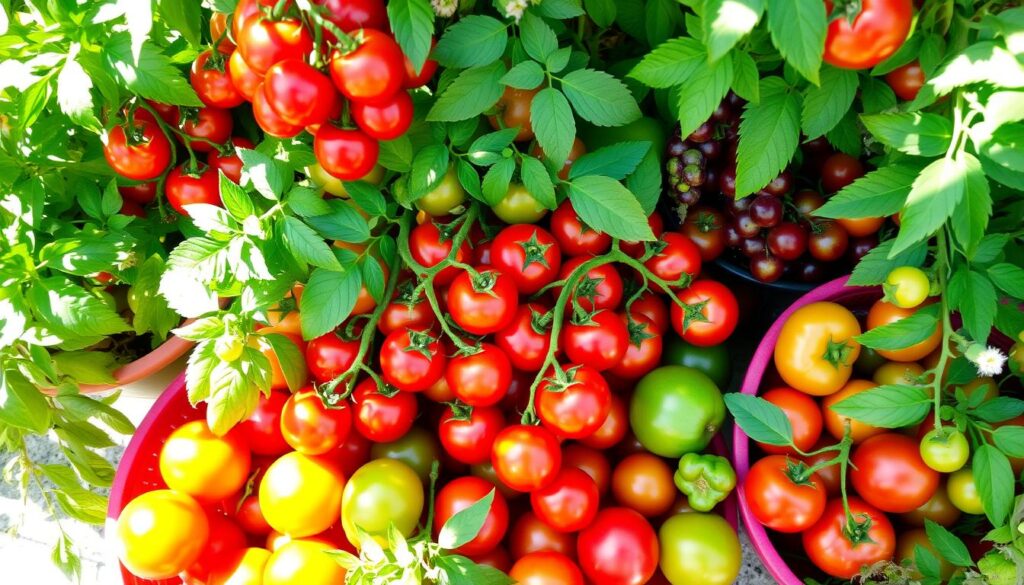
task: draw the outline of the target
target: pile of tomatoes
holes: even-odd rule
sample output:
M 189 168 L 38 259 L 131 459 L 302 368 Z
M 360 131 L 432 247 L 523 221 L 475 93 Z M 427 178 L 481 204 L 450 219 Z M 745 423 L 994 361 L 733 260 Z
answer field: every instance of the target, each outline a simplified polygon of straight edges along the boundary
M 919 425 L 891 431 L 836 413 L 833 406 L 852 396 L 880 386 L 922 383 L 928 370 L 934 369 L 940 360 L 941 324 L 925 339 L 907 347 L 886 350 L 863 347 L 853 339 L 862 332 L 861 320 L 848 308 L 833 302 L 816 302 L 797 309 L 784 324 L 774 351 L 774 370 L 765 379 L 760 397 L 780 408 L 791 424 L 795 448 L 758 443 L 761 452 L 744 481 L 743 497 L 752 515 L 785 542 L 798 535 L 807 558 L 826 575 L 849 580 L 877 562 L 915 560 L 915 547 L 924 547 L 940 561 L 942 578 L 947 580 L 955 568 L 935 550 L 924 529 L 927 520 L 951 528 L 962 516 L 985 513 L 969 461 L 970 448 L 965 434 L 948 421 L 939 432 L 930 413 Z M 894 297 L 874 301 L 863 320 L 866 331 L 903 320 L 929 304 L 927 278 L 916 268 L 898 268 L 889 278 Z M 978 392 L 989 400 L 998 395 L 998 386 L 992 378 L 977 378 L 961 387 L 968 399 Z M 849 451 L 820 450 L 841 441 L 848 442 Z M 844 472 L 848 498 L 849 516 L 840 490 Z M 977 536 L 973 542 L 979 557 L 986 550 Z M 850 517 L 861 528 L 850 531 Z M 1017 460 L 1013 462 L 1018 473 L 1024 461 Z M 1020 424 L 1019 418 L 1000 424 Z M 845 472 L 840 463 L 847 457 Z
M 110 166 L 121 176 L 137 183 L 120 188 L 126 202 L 122 213 L 143 216 L 143 206 L 155 201 L 161 176 L 167 200 L 177 212 L 188 216 L 186 205 L 201 203 L 221 206 L 218 170 L 235 183 L 240 180 L 242 163 L 235 148 L 254 148 L 252 141 L 235 135 L 232 109 L 251 101 L 254 120 L 267 135 L 291 139 L 305 130 L 314 136 L 313 147 L 320 168 L 339 180 L 353 181 L 365 178 L 376 168 L 380 141 L 397 139 L 407 131 L 413 119 L 413 102 L 407 90 L 422 86 L 434 75 L 438 64 L 430 59 L 417 71 L 390 34 L 384 2 L 377 0 L 348 1 L 320 0 L 306 18 L 321 22 L 316 26 L 302 18 L 278 13 L 272 0 L 241 0 L 231 16 L 231 35 L 227 30 L 228 15 L 219 13 L 211 20 L 211 32 L 217 47 L 201 53 L 192 65 L 190 80 L 204 107 L 185 108 L 150 102 L 128 110 L 126 123 L 112 128 L 103 149 Z M 169 136 L 174 136 L 188 151 L 188 160 L 168 172 L 178 153 Z M 336 46 L 324 55 L 326 45 L 314 47 L 313 29 L 321 30 Z M 345 111 L 354 123 L 343 127 L 334 121 Z M 331 29 L 351 36 L 338 39 Z M 309 65 L 311 55 L 322 66 Z M 197 160 L 196 153 L 207 156 L 205 162 Z

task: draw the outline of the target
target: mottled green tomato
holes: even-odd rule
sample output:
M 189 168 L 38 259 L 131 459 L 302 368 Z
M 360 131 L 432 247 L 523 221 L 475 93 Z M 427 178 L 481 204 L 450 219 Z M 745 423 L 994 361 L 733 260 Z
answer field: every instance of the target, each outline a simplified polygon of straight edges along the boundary
M 390 459 L 400 461 L 408 466 L 424 481 L 428 480 L 433 462 L 439 459 L 439 448 L 437 439 L 429 432 L 420 427 L 413 427 L 401 438 L 391 443 L 374 443 L 371 449 L 371 459 Z
M 542 206 L 524 186 L 516 183 L 511 183 L 505 195 L 497 204 L 492 207 L 492 211 L 503 221 L 509 224 L 528 223 L 534 223 L 544 217 L 548 210 Z
M 630 426 L 640 443 L 651 452 L 664 457 L 677 458 L 686 453 L 702 451 L 720 428 L 725 418 L 726 410 L 721 393 L 715 384 L 707 375 L 693 368 L 673 365 L 657 368 L 642 378 L 637 385 L 630 404 Z
M 416 207 L 432 216 L 440 216 L 447 215 L 451 210 L 460 206 L 465 202 L 466 193 L 458 178 L 455 166 L 451 165 L 439 184 L 432 190 L 415 201 Z
M 723 344 L 715 346 L 703 347 L 692 345 L 676 335 L 666 335 L 662 359 L 662 365 L 678 365 L 693 368 L 704 373 L 720 388 L 727 388 L 731 375 L 731 365 L 727 346 Z
M 737 579 L 741 565 L 741 548 L 737 534 L 724 518 L 715 514 L 691 512 L 673 516 L 663 523 L 659 531 L 660 557 L 659 564 L 662 572 L 669 582 L 678 585 L 694 584 L 709 585 L 730 585 Z
M 342 499 L 341 514 L 343 530 L 351 543 L 359 543 L 357 527 L 384 543 L 389 525 L 393 523 L 403 535 L 410 536 L 417 527 L 423 508 L 424 501 L 423 484 L 414 470 L 404 463 L 390 459 L 378 459 L 366 463 L 355 472 L 345 486 Z

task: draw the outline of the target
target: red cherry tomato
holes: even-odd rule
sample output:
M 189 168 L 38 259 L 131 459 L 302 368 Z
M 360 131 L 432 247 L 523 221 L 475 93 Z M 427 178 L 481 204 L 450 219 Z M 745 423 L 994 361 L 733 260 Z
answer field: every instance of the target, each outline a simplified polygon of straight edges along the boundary
M 617 395 L 613 394 L 611 396 L 609 413 L 600 427 L 590 436 L 580 439 L 580 443 L 594 449 L 607 450 L 622 441 L 629 429 L 628 409 L 624 400 Z M 566 465 L 568 465 L 569 451 L 565 451 Z
M 382 377 L 385 382 L 407 392 L 417 392 L 422 391 L 434 384 L 444 373 L 447 360 L 440 341 L 428 331 L 407 328 L 394 331 L 385 338 L 380 349 L 379 358 Z
M 365 379 L 357 385 L 353 392 L 354 408 L 354 423 L 357 431 L 372 442 L 385 443 L 394 441 L 405 435 L 412 426 L 418 411 L 418 406 L 414 393 L 399 391 L 389 396 L 380 393 L 372 379 Z
M 150 203 L 156 198 L 158 187 L 158 182 L 154 181 L 153 182 L 141 183 L 130 185 L 119 185 L 118 190 L 124 199 L 132 201 L 141 205 L 145 205 Z
M 561 264 L 561 252 L 553 236 L 541 227 L 527 224 L 519 224 L 506 227 L 494 238 L 491 250 L 491 265 L 511 278 L 520 292 L 526 295 L 534 294 L 557 278 Z
M 507 486 L 518 491 L 529 492 L 543 487 L 553 480 L 555 475 L 561 466 L 561 452 L 559 442 L 550 431 L 542 427 L 526 425 L 512 425 L 504 429 L 498 434 L 492 447 L 491 461 L 498 479 Z
M 527 511 L 519 516 L 512 526 L 508 536 L 509 553 L 513 560 L 517 560 L 529 554 L 539 552 L 553 552 L 562 554 L 568 557 L 575 557 L 576 552 L 575 548 L 576 538 L 574 534 L 559 532 L 540 519 L 532 511 Z
M 195 152 L 210 152 L 216 150 L 218 145 L 222 145 L 230 139 L 233 126 L 233 121 L 228 110 L 210 107 L 205 107 L 196 110 L 195 117 L 186 117 L 181 126 L 183 133 L 191 138 L 189 145 Z
M 197 173 L 187 171 L 185 165 L 176 168 L 169 173 L 165 182 L 165 193 L 168 201 L 174 210 L 183 215 L 190 215 L 184 206 L 195 204 L 208 204 L 223 207 L 219 192 L 219 178 L 216 172 L 211 167 L 206 167 Z
M 493 269 L 479 271 L 479 279 L 474 279 L 470 272 L 464 271 L 455 278 L 450 287 L 446 298 L 447 308 L 454 322 L 467 332 L 477 336 L 496 332 L 506 327 L 512 322 L 518 307 L 518 292 L 511 278 Z
M 323 383 L 329 382 L 346 371 L 354 364 L 359 351 L 360 343 L 358 339 L 347 340 L 342 338 L 335 332 L 330 332 L 309 342 L 305 353 L 307 365 L 310 372 L 318 382 Z
M 427 84 L 433 77 L 438 67 L 438 62 L 428 58 L 423 65 L 419 73 L 416 72 L 412 62 L 406 57 L 404 63 L 405 63 L 406 77 L 403 87 L 407 89 L 415 89 Z M 432 49 L 437 43 L 432 38 L 431 45 Z
M 551 233 L 559 244 L 563 253 L 568 256 L 595 255 L 604 254 L 611 246 L 611 237 L 607 234 L 595 230 L 584 224 L 577 214 L 570 201 L 566 200 L 552 213 L 550 225 Z
M 421 295 L 417 298 L 411 298 L 412 289 L 410 285 L 408 295 L 401 293 L 384 308 L 378 323 L 378 330 L 385 335 L 402 328 L 409 327 L 415 329 L 428 329 L 434 325 L 436 318 L 425 296 Z
M 476 536 L 467 543 L 457 548 L 454 552 L 465 555 L 478 555 L 487 553 L 496 547 L 504 537 L 509 525 L 509 512 L 505 498 L 490 481 L 473 476 L 467 476 L 452 480 L 439 491 L 436 497 L 434 523 L 434 535 L 438 534 L 443 526 L 452 516 L 476 503 L 493 491 L 493 500 L 482 526 Z
M 604 264 L 589 270 L 578 282 L 574 296 L 584 310 L 602 309 L 615 310 L 622 300 L 623 290 L 622 278 L 612 264 Z M 581 265 L 589 259 L 584 256 L 577 256 L 566 261 L 563 265 L 559 275 L 559 279 L 565 279 Z M 556 287 L 553 292 L 556 296 L 561 294 L 562 287 Z
M 301 59 L 287 59 L 278 62 L 269 69 L 265 76 L 264 89 L 269 105 L 287 123 L 299 126 L 324 123 L 337 108 L 338 94 L 328 76 L 318 71 Z
M 701 250 L 685 235 L 675 232 L 666 232 L 662 236 L 658 244 L 662 249 L 644 263 L 645 267 L 655 275 L 668 283 L 676 282 L 686 274 L 692 279 L 699 275 L 701 268 Z
M 352 409 L 342 401 L 335 407 L 328 407 L 313 387 L 307 387 L 292 395 L 285 404 L 281 414 L 281 431 L 288 444 L 298 452 L 308 455 L 320 455 L 338 448 L 348 437 L 352 424 Z
M 551 343 L 550 324 L 544 322 L 544 316 L 549 313 L 549 308 L 537 302 L 532 302 L 519 306 L 510 324 L 503 329 L 494 334 L 495 343 L 504 351 L 513 367 L 524 372 L 536 372 L 542 368 Z
M 677 303 L 671 303 L 671 319 L 673 328 L 685 341 L 698 346 L 713 346 L 724 342 L 733 332 L 737 326 L 739 309 L 736 298 L 726 286 L 716 281 L 708 280 L 699 280 L 676 294 L 689 307 L 685 312 Z
M 470 409 L 447 409 L 441 417 L 438 434 L 441 444 L 454 459 L 469 465 L 476 465 L 489 462 L 493 443 L 498 434 L 505 425 L 505 419 L 500 409 L 493 407 L 475 407 Z
M 893 526 L 885 514 L 856 497 L 849 497 L 850 510 L 856 520 L 863 521 L 869 519 L 871 526 L 861 542 L 852 542 L 847 532 L 847 519 L 842 500 L 837 498 L 828 502 L 824 512 L 818 522 L 802 533 L 803 546 L 810 560 L 824 572 L 839 579 L 850 579 L 859 574 L 862 567 L 892 559 L 895 549 L 895 535 Z
M 580 532 L 577 543 L 579 562 L 587 578 L 594 583 L 632 585 L 641 585 L 651 579 L 658 567 L 659 555 L 659 545 L 657 536 L 649 522 L 637 512 L 624 508 L 613 507 L 601 510 L 589 527 Z
M 313 51 L 313 38 L 301 21 L 293 18 L 286 18 L 275 21 L 260 16 L 256 16 L 245 21 L 241 26 L 236 39 L 238 50 L 253 72 L 262 75 L 278 62 L 290 59 L 304 60 Z
M 272 391 L 268 397 L 260 393 L 256 408 L 250 416 L 239 425 L 246 437 L 250 448 L 255 454 L 262 455 L 275 456 L 283 454 L 291 449 L 283 436 L 281 426 L 281 416 L 285 403 L 289 400 L 289 395 L 282 392 Z
M 597 485 L 589 475 L 580 469 L 572 467 L 563 467 L 548 485 L 532 492 L 530 497 L 531 507 L 540 519 L 559 531 L 566 532 L 576 532 L 589 526 L 598 512 L 600 496 Z
M 638 316 L 643 316 L 650 320 L 655 330 L 660 334 L 664 334 L 668 329 L 670 325 L 669 316 L 669 312 L 664 300 L 657 294 L 648 289 L 629 305 L 629 313 L 636 321 Z
M 405 79 L 404 53 L 394 39 L 379 31 L 371 29 L 363 29 L 362 38 L 357 48 L 347 53 L 337 49 L 332 56 L 330 66 L 331 77 L 339 90 L 348 100 L 375 103 L 379 103 L 388 99 L 401 89 Z
M 232 82 L 229 71 L 230 65 L 229 60 L 222 54 L 218 52 L 217 57 L 212 63 L 213 50 L 207 50 L 199 54 L 191 69 L 190 76 L 190 81 L 198 96 L 207 106 L 211 107 L 229 109 L 240 105 L 246 100 Z
M 336 25 L 344 32 L 349 32 L 364 28 L 382 30 L 387 30 L 389 25 L 386 11 L 383 0 L 314 0 L 314 4 L 324 6 L 324 17 Z M 336 40 L 332 33 L 324 28 L 325 38 L 332 42 Z
M 645 316 L 641 315 L 633 316 L 631 321 L 627 321 L 625 317 L 620 315 L 621 319 L 627 324 L 628 340 L 626 351 L 619 363 L 609 370 L 611 374 L 629 380 L 638 379 L 655 368 L 660 364 L 663 350 L 663 337 L 651 320 Z
M 258 89 L 264 81 L 263 76 L 252 70 L 242 57 L 241 52 L 236 49 L 231 54 L 228 60 L 228 72 L 232 83 L 235 88 L 246 100 L 253 101 Z
M 235 520 L 238 524 L 246 533 L 257 536 L 267 536 L 272 530 L 265 518 L 260 507 L 258 495 L 254 494 L 246 497 L 238 504 L 237 509 L 234 514 Z
M 826 488 L 820 477 L 815 473 L 805 480 L 795 481 L 788 472 L 796 462 L 783 455 L 770 455 L 759 460 L 751 467 L 745 480 L 743 494 L 751 512 L 757 520 L 772 530 L 788 533 L 802 532 L 818 521 L 825 509 L 827 494 Z
M 850 459 L 849 479 L 852 485 L 866 502 L 883 511 L 897 513 L 911 512 L 929 501 L 939 486 L 940 474 L 925 464 L 920 454 L 919 440 L 897 433 L 885 433 L 868 438 L 855 448 Z
M 425 268 L 431 268 L 447 258 L 453 248 L 452 235 L 433 221 L 428 221 L 414 228 L 409 236 L 409 244 L 412 257 L 416 262 Z M 435 275 L 434 280 L 435 285 L 442 286 L 449 284 L 460 274 L 459 270 L 453 266 L 449 266 Z M 468 242 L 464 240 L 454 255 L 454 259 L 459 262 L 465 262 L 471 257 L 472 251 Z
M 252 103 L 254 117 L 257 123 L 265 133 L 278 138 L 291 138 L 302 132 L 302 126 L 290 124 L 280 117 L 269 103 L 265 89 L 265 84 L 261 83 L 255 91 Z
M 235 552 L 246 548 L 246 538 L 239 526 L 218 512 L 207 511 L 206 515 L 209 523 L 209 537 L 206 544 L 195 563 L 184 572 L 185 578 L 204 581 L 209 577 L 210 573 L 222 563 L 224 558 L 231 557 Z
M 404 135 L 412 123 L 414 112 L 412 98 L 405 91 L 398 91 L 389 98 L 384 99 L 381 103 L 352 102 L 352 115 L 357 125 L 370 136 L 379 140 L 392 140 Z
M 919 61 L 914 61 L 887 73 L 885 79 L 898 97 L 904 100 L 911 101 L 915 99 L 925 82 L 925 77 Z
M 836 153 L 826 159 L 822 168 L 822 185 L 826 193 L 833 193 L 838 191 L 850 184 L 858 178 L 864 175 L 864 167 L 858 159 L 844 153 Z
M 115 126 L 109 133 L 104 149 L 105 158 L 115 172 L 126 178 L 138 181 L 147 181 L 159 177 L 169 166 L 171 159 L 171 145 L 156 122 L 139 117 L 134 122 L 133 129 L 126 134 L 126 126 Z M 130 140 L 128 134 L 132 135 Z
M 119 212 L 121 215 L 132 216 L 141 218 L 145 218 L 147 215 L 142 206 L 131 200 L 123 200 Z
M 314 138 L 314 152 L 318 162 L 331 175 L 344 181 L 355 181 L 366 177 L 374 168 L 377 163 L 379 154 L 379 143 L 365 133 L 359 130 L 342 129 L 332 125 L 321 125 Z
M 851 22 L 841 14 L 835 16 L 830 22 L 825 43 L 824 61 L 837 67 L 852 69 L 864 69 L 873 67 L 897 51 L 906 39 L 910 30 L 913 13 L 912 0 L 863 0 L 859 14 Z M 827 10 L 831 14 L 833 6 L 832 0 L 825 0 Z
M 236 183 L 240 183 L 243 163 L 237 153 L 236 148 L 252 149 L 256 146 L 247 139 L 239 137 L 232 137 L 230 143 L 231 148 L 223 153 L 216 150 L 211 151 L 207 156 L 207 164 L 216 171 L 223 172 L 227 178 Z
M 448 385 L 459 400 L 471 406 L 493 406 L 502 401 L 511 382 L 512 374 L 511 364 L 508 358 L 500 348 L 489 343 L 481 343 L 477 353 L 465 355 L 458 355 L 449 360 L 445 375 Z
M 535 397 L 537 414 L 543 425 L 559 436 L 574 439 L 580 439 L 590 436 L 600 428 L 606 419 L 611 408 L 611 392 L 606 381 L 596 369 L 586 365 L 566 367 L 565 372 L 569 385 L 562 390 L 549 379 L 545 379 L 538 387 Z M 549 372 L 549 378 L 554 373 Z
M 633 257 L 638 259 L 644 255 L 646 251 L 646 242 L 630 242 L 622 241 L 619 248 L 625 253 Z M 656 240 L 660 239 L 664 231 L 664 221 L 659 213 L 655 212 L 648 216 L 648 223 Z
M 585 323 L 578 324 L 571 321 L 563 325 L 561 333 L 560 346 L 565 352 L 567 358 L 574 363 L 586 364 L 597 371 L 607 370 L 619 364 L 629 347 L 630 336 L 625 321 L 619 314 L 604 309 L 590 315 Z

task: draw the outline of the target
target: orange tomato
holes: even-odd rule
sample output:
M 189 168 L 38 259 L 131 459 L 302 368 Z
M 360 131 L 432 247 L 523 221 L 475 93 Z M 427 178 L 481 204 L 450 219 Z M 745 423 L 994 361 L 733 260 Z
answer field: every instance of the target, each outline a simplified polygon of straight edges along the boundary
M 130 572 L 141 578 L 156 580 L 170 578 L 190 567 L 198 558 L 206 544 L 209 534 L 208 518 L 198 502 L 186 493 L 170 490 L 157 490 L 143 494 L 133 500 L 125 507 L 117 521 L 115 545 L 118 558 Z
M 879 231 L 885 220 L 884 216 L 874 218 L 842 219 L 836 220 L 848 233 L 852 237 L 861 237 L 870 235 Z
M 246 483 L 250 470 L 251 454 L 241 429 L 234 428 L 222 437 L 215 435 L 203 419 L 186 423 L 174 431 L 165 442 L 159 456 L 159 465 L 161 476 L 170 488 L 186 493 L 206 502 L 221 500 L 238 492 Z
M 919 364 L 915 362 L 886 362 L 875 371 L 872 377 L 873 381 L 880 385 L 911 385 L 913 381 L 924 373 L 924 368 Z
M 877 349 L 878 354 L 892 361 L 907 362 L 915 361 L 925 357 L 938 347 L 942 339 L 942 330 L 940 324 L 936 324 L 934 331 L 927 339 L 905 348 L 893 350 Z M 868 314 L 867 321 L 868 330 L 896 322 L 908 317 L 931 302 L 927 302 L 913 309 L 904 309 L 880 299 L 871 308 Z
M 838 304 L 829 302 L 817 302 L 802 307 L 791 314 L 784 324 L 775 347 L 774 362 L 781 377 L 791 387 L 815 396 L 825 396 L 837 392 L 850 378 L 853 365 L 859 355 L 861 347 L 853 338 L 862 332 L 855 316 L 846 308 Z
M 275 530 L 295 538 L 315 535 L 326 530 L 339 519 L 342 493 L 345 485 L 345 479 L 341 471 L 326 459 L 292 452 L 279 457 L 268 469 L 259 487 L 259 504 L 269 525 Z
M 877 387 L 873 381 L 855 379 L 849 381 L 840 391 L 824 398 L 822 402 L 822 411 L 825 427 L 831 435 L 837 439 L 841 439 L 844 435 L 846 421 L 850 422 L 851 437 L 854 443 L 858 443 L 872 436 L 886 432 L 886 429 L 872 426 L 862 422 L 839 415 L 832 410 L 832 406 L 853 395 Z
M 673 504 L 677 490 L 673 481 L 673 471 L 663 459 L 648 453 L 637 453 L 624 458 L 613 470 L 611 483 L 612 491 L 617 502 L 638 512 L 647 517 L 655 517 L 664 514 Z

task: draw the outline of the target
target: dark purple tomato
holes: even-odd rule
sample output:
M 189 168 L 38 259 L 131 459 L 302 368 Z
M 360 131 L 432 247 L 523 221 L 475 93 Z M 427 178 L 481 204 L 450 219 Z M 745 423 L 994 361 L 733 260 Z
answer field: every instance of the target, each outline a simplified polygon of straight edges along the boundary
M 806 230 L 798 224 L 793 222 L 783 222 L 771 229 L 766 238 L 768 250 L 774 255 L 783 260 L 790 261 L 795 260 L 803 254 L 807 247 L 808 236 Z
M 869 235 L 851 239 L 850 241 L 849 252 L 852 261 L 855 265 L 859 261 L 872 250 L 879 245 L 878 234 L 869 234 Z
M 783 217 L 783 203 L 781 199 L 767 194 L 763 194 L 755 197 L 750 206 L 750 215 L 754 223 L 761 227 L 769 228 L 778 225 L 781 221 Z
M 781 278 L 785 267 L 785 263 L 777 257 L 762 252 L 751 257 L 750 264 L 750 273 L 758 280 L 766 283 L 775 282 Z
M 807 217 L 814 211 L 821 207 L 825 202 L 824 197 L 816 191 L 805 189 L 797 193 L 793 198 L 793 203 L 797 210 L 802 216 Z
M 745 211 L 736 214 L 734 218 L 734 225 L 739 235 L 745 238 L 751 238 L 757 236 L 760 232 L 761 226 L 755 223 L 750 213 Z
M 766 246 L 764 238 L 759 236 L 745 239 L 741 242 L 739 249 L 741 253 L 748 257 L 752 257 L 766 252 Z
M 687 140 L 697 143 L 707 142 L 713 138 L 714 134 L 714 128 L 710 121 L 704 123 L 695 130 L 688 136 Z
M 728 166 L 722 170 L 718 178 L 719 187 L 723 195 L 729 198 L 735 197 L 736 170 L 734 166 Z
M 788 171 L 783 171 L 767 185 L 764 187 L 764 191 L 772 195 L 780 197 L 790 192 L 794 185 L 794 180 L 792 174 Z
M 825 262 L 832 262 L 838 260 L 847 250 L 849 243 L 849 237 L 847 233 L 837 222 L 829 221 L 815 222 L 812 228 L 808 244 L 808 249 L 811 256 L 816 259 Z

